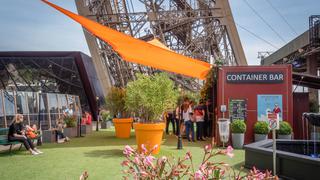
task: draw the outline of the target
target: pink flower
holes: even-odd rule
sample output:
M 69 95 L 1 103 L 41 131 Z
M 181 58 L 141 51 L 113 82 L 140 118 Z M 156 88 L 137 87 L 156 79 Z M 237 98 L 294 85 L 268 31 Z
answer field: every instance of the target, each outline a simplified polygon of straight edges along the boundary
M 205 152 L 207 153 L 211 151 L 212 149 L 212 148 L 211 144 L 209 144 L 205 146 Z
M 143 144 L 142 143 L 141 148 L 143 153 L 146 154 L 148 150 L 147 149 L 145 145 Z
M 185 156 L 185 160 L 191 159 L 192 157 L 192 155 L 190 151 L 188 151 Z
M 163 161 L 167 161 L 167 157 L 166 156 L 162 156 L 161 159 Z
M 156 144 L 151 150 L 150 152 L 152 152 L 158 148 L 158 144 Z
M 205 169 L 207 165 L 206 164 L 202 164 L 199 169 L 200 170 L 203 172 Z
M 167 161 L 167 157 L 166 156 L 162 156 L 160 159 L 160 160 L 161 163 L 165 163 Z
M 196 171 L 194 176 L 195 180 L 199 180 L 203 179 L 203 173 L 199 170 Z
M 133 159 L 134 163 L 139 164 L 140 162 L 139 157 L 135 156 L 137 157 L 134 157 L 134 161 Z
M 178 172 L 180 171 L 174 170 L 173 171 L 173 176 L 179 176 L 180 173 Z
M 261 172 L 260 172 L 255 176 L 259 179 L 256 180 L 261 180 L 265 179 L 265 174 Z
M 141 171 L 140 173 L 140 177 L 146 177 L 148 175 L 145 171 Z
M 144 161 L 145 164 L 149 166 L 154 167 L 153 164 L 153 160 L 156 158 L 152 156 L 147 156 Z
M 128 166 L 129 165 L 129 161 L 126 160 L 122 162 L 121 165 L 122 166 Z
M 230 157 L 231 158 L 235 155 L 232 153 L 233 149 L 231 146 L 228 146 L 226 150 L 226 155 Z
M 131 156 L 133 154 L 134 150 L 135 149 L 133 149 L 128 145 L 126 145 L 124 150 L 123 153 L 127 156 Z

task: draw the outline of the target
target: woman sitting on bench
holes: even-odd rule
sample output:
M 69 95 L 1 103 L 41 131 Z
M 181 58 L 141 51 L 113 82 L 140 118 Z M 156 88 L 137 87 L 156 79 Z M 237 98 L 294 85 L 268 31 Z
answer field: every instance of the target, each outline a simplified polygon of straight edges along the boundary
M 17 141 L 23 143 L 26 149 L 33 155 L 37 155 L 43 153 L 36 148 L 35 148 L 32 142 L 25 134 L 25 132 L 23 124 L 22 125 L 23 119 L 23 115 L 19 114 L 17 114 L 14 119 L 12 123 L 9 128 L 8 137 L 8 141 Z

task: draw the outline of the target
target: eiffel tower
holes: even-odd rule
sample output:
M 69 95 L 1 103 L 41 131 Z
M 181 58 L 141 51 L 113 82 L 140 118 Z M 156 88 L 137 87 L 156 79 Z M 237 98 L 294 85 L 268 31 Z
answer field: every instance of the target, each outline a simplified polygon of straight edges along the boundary
M 247 63 L 233 18 L 228 0 L 76 0 L 77 9 L 79 14 L 86 17 L 131 36 L 145 41 L 149 41 L 155 38 L 172 50 L 178 53 L 207 62 L 212 63 L 217 60 L 222 61 L 224 65 L 247 65 Z M 112 85 L 122 87 L 130 81 L 135 79 L 135 73 L 153 74 L 159 70 L 123 61 L 118 55 L 109 45 L 93 36 L 84 29 L 85 36 L 101 82 L 105 90 Z M 199 90 L 202 82 L 198 80 L 181 76 L 176 74 L 171 74 L 171 78 L 178 84 L 182 85 L 183 88 L 193 91 Z

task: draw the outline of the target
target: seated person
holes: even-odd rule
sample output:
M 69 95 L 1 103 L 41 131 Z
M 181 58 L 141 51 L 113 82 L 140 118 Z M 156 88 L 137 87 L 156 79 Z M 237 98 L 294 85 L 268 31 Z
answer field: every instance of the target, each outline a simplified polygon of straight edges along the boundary
M 87 125 L 91 125 L 92 121 L 92 117 L 90 113 L 87 111 L 85 112 L 86 120 L 85 124 Z
M 34 124 L 33 123 L 32 127 L 31 127 L 27 125 L 26 128 L 26 133 L 27 137 L 29 137 L 31 139 L 35 139 L 39 137 L 40 133 L 37 129 L 37 126 Z
M 69 141 L 70 139 L 64 135 L 63 130 L 66 126 L 66 125 L 61 117 L 60 119 L 58 119 L 57 123 L 56 127 L 57 125 L 56 132 L 56 138 L 58 143 Z
M 85 125 L 87 120 L 85 112 L 82 113 L 81 121 L 81 125 Z
M 37 155 L 43 153 L 35 147 L 34 146 L 31 140 L 26 136 L 24 127 L 22 123 L 23 123 L 23 115 L 19 114 L 17 114 L 14 119 L 12 124 L 10 125 L 8 135 L 8 141 L 17 141 L 23 143 L 26 149 L 33 155 Z

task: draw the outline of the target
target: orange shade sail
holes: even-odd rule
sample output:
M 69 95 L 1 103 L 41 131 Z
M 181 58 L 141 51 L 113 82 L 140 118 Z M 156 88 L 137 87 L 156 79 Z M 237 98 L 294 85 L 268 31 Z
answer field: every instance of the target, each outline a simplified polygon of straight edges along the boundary
M 109 44 L 124 60 L 135 63 L 143 65 L 152 67 L 158 69 L 176 73 L 181 74 L 192 77 L 201 79 L 205 79 L 206 75 L 210 69 L 210 64 L 202 61 L 191 58 L 175 53 L 165 46 L 163 44 L 159 45 L 160 42 L 152 42 L 148 43 L 112 29 L 95 22 L 84 17 L 73 13 L 60 7 L 45 0 L 41 0 L 44 2 L 79 23 L 90 32 L 97 37 Z

